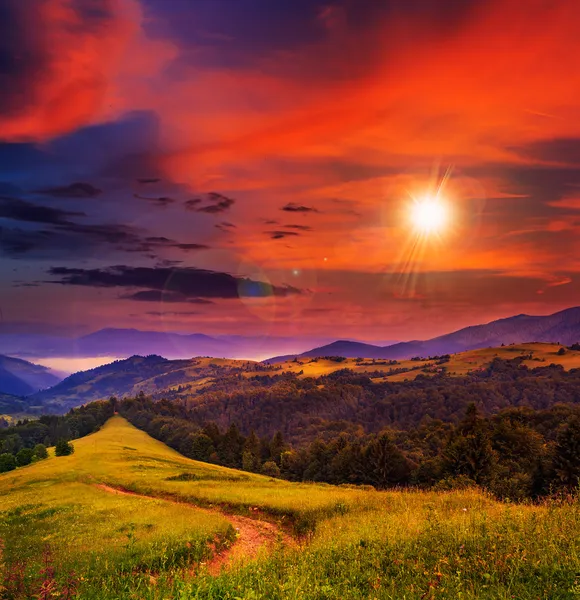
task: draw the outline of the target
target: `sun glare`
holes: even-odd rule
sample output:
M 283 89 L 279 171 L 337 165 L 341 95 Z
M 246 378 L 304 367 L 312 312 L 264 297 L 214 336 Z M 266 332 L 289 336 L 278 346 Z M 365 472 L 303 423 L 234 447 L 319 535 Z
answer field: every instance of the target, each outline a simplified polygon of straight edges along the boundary
M 414 201 L 411 210 L 411 220 L 414 227 L 418 233 L 425 235 L 437 234 L 442 232 L 445 228 L 448 222 L 448 209 L 445 203 L 439 198 L 430 196 Z

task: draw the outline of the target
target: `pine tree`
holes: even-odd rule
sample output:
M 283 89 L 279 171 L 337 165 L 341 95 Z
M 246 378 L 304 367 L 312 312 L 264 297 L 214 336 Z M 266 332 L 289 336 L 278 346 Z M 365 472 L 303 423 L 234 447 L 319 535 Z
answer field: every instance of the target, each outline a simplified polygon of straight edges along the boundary
M 580 476 L 580 418 L 576 417 L 568 425 L 558 436 L 554 452 L 553 466 L 558 481 L 564 486 L 568 488 L 573 488 L 579 486 Z
M 492 446 L 490 434 L 486 423 L 480 416 L 474 403 L 468 406 L 465 417 L 451 437 L 443 452 L 444 467 L 453 475 L 464 475 L 478 484 L 484 484 L 490 481 L 494 474 L 497 458 Z

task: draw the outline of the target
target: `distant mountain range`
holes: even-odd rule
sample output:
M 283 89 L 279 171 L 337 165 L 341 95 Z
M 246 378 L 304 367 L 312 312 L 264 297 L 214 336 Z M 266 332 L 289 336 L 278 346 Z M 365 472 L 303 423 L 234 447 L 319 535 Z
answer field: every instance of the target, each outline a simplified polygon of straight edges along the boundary
M 485 324 L 467 327 L 451 333 L 424 341 L 411 341 L 382 346 L 349 341 L 336 341 L 299 354 L 274 357 L 263 362 L 272 363 L 283 362 L 294 356 L 305 357 L 340 356 L 350 358 L 358 357 L 388 359 L 407 359 L 416 356 L 424 357 L 454 353 L 488 347 L 496 347 L 505 344 L 531 342 L 556 342 L 567 345 L 580 341 L 580 307 L 575 307 L 546 316 L 531 316 L 523 314 L 498 320 Z
M 78 338 L 69 338 L 53 336 L 28 334 L 0 334 L 0 353 L 35 360 L 53 357 L 90 357 L 109 356 L 125 358 L 135 355 L 161 355 L 170 359 L 190 358 L 194 356 L 210 356 L 228 358 L 264 358 L 273 354 L 299 353 L 305 351 L 314 344 L 321 345 L 332 341 L 327 338 L 302 338 L 267 336 L 210 336 L 198 333 L 190 334 L 181 334 L 169 332 L 143 331 L 135 329 L 106 328 Z
M 31 363 L 27 361 L 7 356 L 0 355 L 0 394 L 15 396 L 28 396 L 34 393 L 52 386 L 58 383 L 60 379 L 52 373 L 45 367 Z

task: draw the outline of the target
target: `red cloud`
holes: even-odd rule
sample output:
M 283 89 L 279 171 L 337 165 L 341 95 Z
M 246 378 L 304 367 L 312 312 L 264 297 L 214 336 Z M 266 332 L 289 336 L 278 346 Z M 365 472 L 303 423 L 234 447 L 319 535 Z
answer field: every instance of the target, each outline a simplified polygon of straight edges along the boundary
M 17 29 L 11 32 L 12 71 L 4 75 L 3 93 L 6 105 L 0 114 L 0 140 L 40 140 L 50 138 L 103 118 L 115 111 L 118 99 L 117 78 L 152 74 L 159 62 L 171 56 L 172 50 L 170 45 L 147 41 L 142 32 L 140 6 L 136 0 L 93 0 L 88 3 L 73 3 L 68 0 L 37 0 L 32 8 L 23 6 L 22 0 L 8 0 L 8 8 L 15 21 L 6 25 Z

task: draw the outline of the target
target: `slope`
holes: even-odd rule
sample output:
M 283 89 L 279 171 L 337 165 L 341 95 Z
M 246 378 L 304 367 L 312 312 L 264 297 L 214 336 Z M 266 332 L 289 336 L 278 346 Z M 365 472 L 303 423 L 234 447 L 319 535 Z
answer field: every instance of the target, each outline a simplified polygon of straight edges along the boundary
M 33 395 L 29 400 L 32 410 L 38 413 L 43 412 L 62 413 L 71 408 L 94 400 L 134 395 L 142 391 L 149 394 L 181 385 L 193 386 L 209 377 L 251 364 L 247 361 L 237 361 L 225 359 L 211 359 L 169 360 L 160 356 L 151 355 L 146 357 L 135 356 L 71 375 L 55 386 Z
M 59 382 L 59 378 L 51 372 L 45 367 L 31 363 L 27 361 L 3 355 L 0 355 L 0 393 L 18 396 L 24 396 L 32 394 L 40 390 L 53 386 Z

